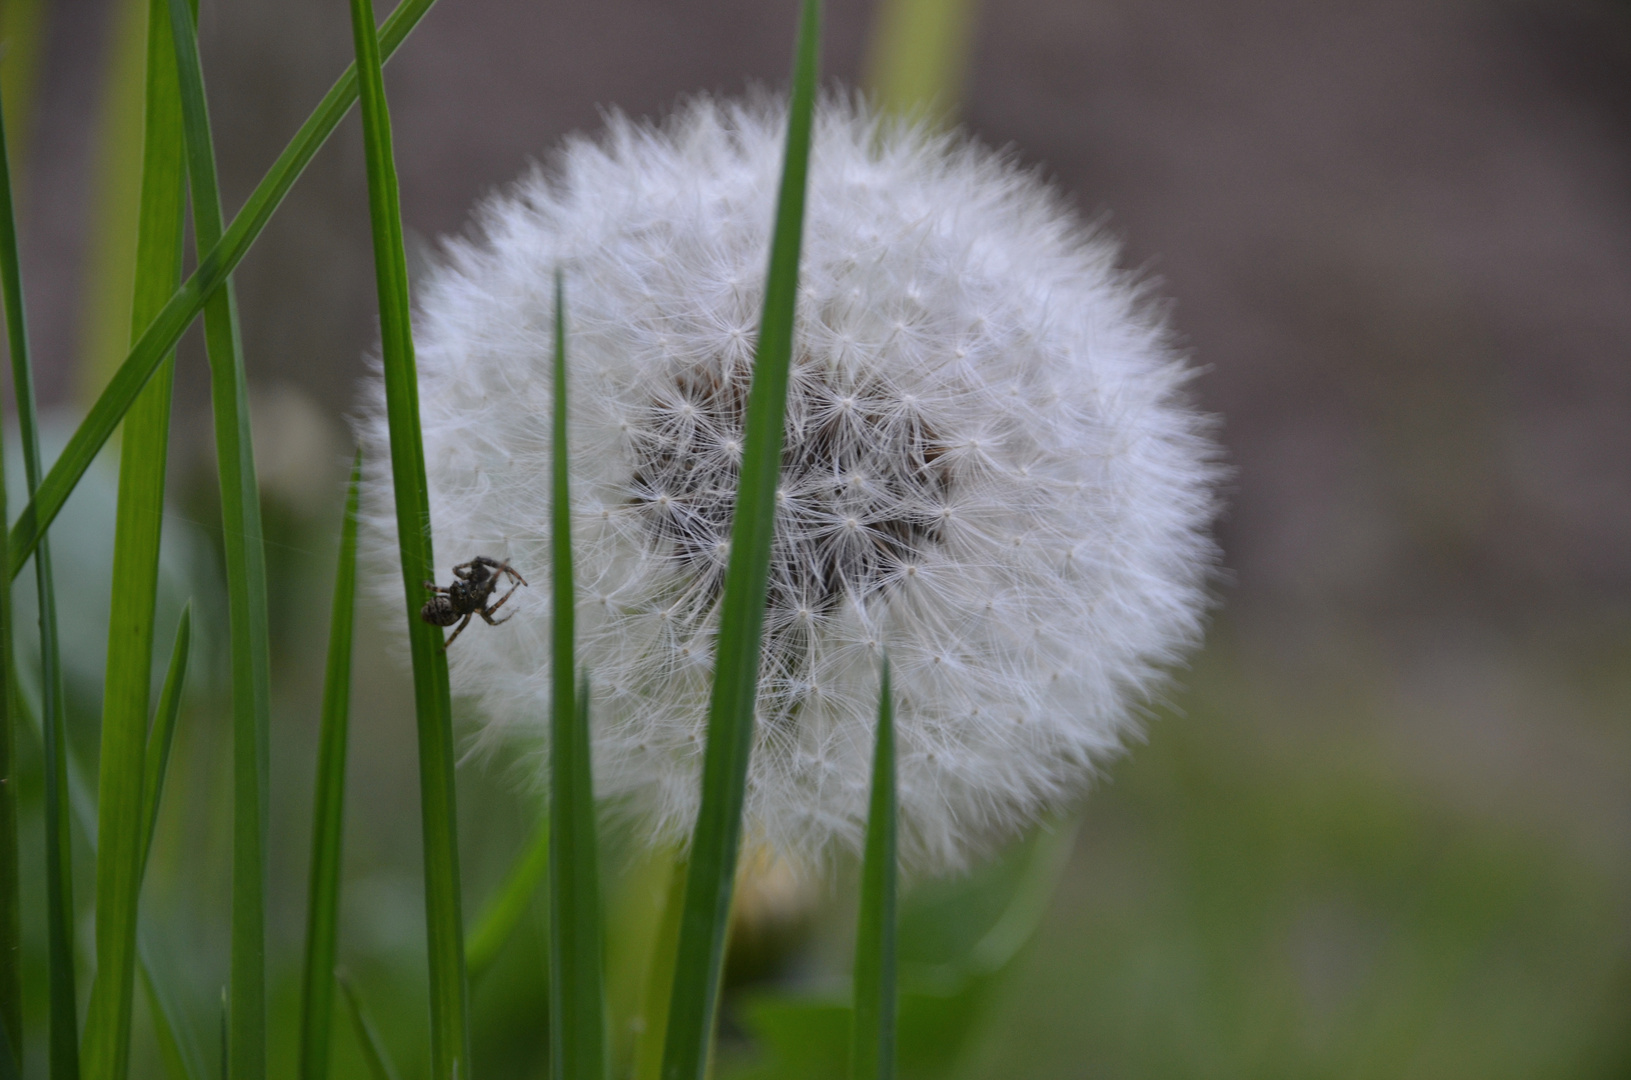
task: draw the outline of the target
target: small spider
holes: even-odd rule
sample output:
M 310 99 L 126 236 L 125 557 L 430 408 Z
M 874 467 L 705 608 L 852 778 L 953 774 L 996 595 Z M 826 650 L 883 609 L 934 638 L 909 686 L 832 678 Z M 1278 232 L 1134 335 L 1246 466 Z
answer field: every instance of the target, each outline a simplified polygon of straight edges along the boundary
M 452 572 L 456 580 L 447 588 L 439 586 L 433 581 L 423 582 L 424 586 L 435 594 L 426 601 L 421 610 L 421 618 L 424 622 L 444 627 L 460 623 L 443 644 L 444 651 L 461 634 L 474 615 L 479 615 L 490 625 L 497 625 L 511 617 L 495 620 L 492 616 L 520 586 L 528 584 L 522 576 L 507 563 L 484 556 L 477 556 L 470 561 L 454 567 Z M 503 574 L 516 582 L 496 603 L 487 603 Z

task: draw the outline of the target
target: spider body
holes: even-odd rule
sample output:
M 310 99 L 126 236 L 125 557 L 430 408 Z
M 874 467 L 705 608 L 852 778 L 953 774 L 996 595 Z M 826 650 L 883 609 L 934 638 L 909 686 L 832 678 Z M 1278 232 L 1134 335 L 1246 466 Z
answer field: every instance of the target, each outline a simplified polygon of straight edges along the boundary
M 444 651 L 459 636 L 474 616 L 479 615 L 490 625 L 496 625 L 510 618 L 494 619 L 493 615 L 510 597 L 518 587 L 529 584 L 509 563 L 477 555 L 472 561 L 453 567 L 454 582 L 448 587 L 440 587 L 432 580 L 423 583 L 433 594 L 422 607 L 420 615 L 424 622 L 445 627 L 458 623 L 458 628 L 443 642 Z M 513 580 L 510 588 L 495 602 L 488 602 L 504 575 Z

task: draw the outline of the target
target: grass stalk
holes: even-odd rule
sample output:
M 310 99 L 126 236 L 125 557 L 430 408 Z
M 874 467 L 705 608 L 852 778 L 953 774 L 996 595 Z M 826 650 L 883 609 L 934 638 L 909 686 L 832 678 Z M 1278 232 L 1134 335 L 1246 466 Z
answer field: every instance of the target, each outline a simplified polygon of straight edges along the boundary
M 741 816 L 754 731 L 758 671 L 794 327 L 808 159 L 816 90 L 820 24 L 819 0 L 804 0 L 792 83 L 787 140 L 760 329 L 744 426 L 744 449 L 732 527 L 730 558 L 726 573 L 702 778 L 702 796 L 692 842 L 664 1051 L 663 1080 L 703 1080 L 708 1058 L 726 940 L 741 828 Z
M 19 782 L 15 728 L 19 701 L 15 678 L 10 577 L 2 574 L 0 578 L 0 648 L 0 1068 L 15 1076 L 21 1073 L 23 1024 L 22 1020 L 20 882 L 17 791 Z M 5 101 L 0 95 L 0 230 L 0 270 L 9 347 L 15 351 L 17 341 L 27 342 L 22 317 L 20 274 L 10 173 L 10 154 L 3 117 Z M 7 508 L 3 449 L 0 445 L 0 527 L 6 520 Z M 0 542 L 0 564 L 4 564 L 9 539 Z
M 599 884 L 596 817 L 591 768 L 588 679 L 575 688 L 575 597 L 568 474 L 567 380 L 564 287 L 559 269 L 555 276 L 551 532 L 553 585 L 549 815 L 550 983 L 550 1042 L 553 1080 L 603 1080 L 606 1074 L 604 960 Z
M 88 467 L 181 336 L 238 265 L 309 162 L 356 101 L 359 92 L 354 65 L 346 69 L 263 177 L 219 241 L 212 245 L 199 244 L 202 254 L 194 271 L 145 325 L 129 352 L 11 528 L 8 556 L 9 574 L 14 579 Z M 436 0 L 403 0 L 379 30 L 381 61 L 389 58 Z
M 299 1062 L 301 1080 L 322 1080 L 328 1073 L 341 868 L 355 590 L 361 451 L 354 459 L 344 511 L 332 604 L 329 643 L 323 694 L 314 805 L 301 1016 Z
M 896 991 L 897 951 L 898 830 L 892 692 L 887 657 L 881 667 L 880 692 L 867 833 L 864 856 L 854 972 L 851 1080 L 894 1080 L 898 996 Z
M 187 672 L 190 650 L 192 605 L 190 599 L 181 613 L 172 647 L 171 656 L 146 746 L 144 770 L 142 819 L 144 823 L 139 863 L 138 876 L 144 878 L 156 828 L 166 773 Z
M 265 923 L 267 800 L 267 743 L 269 719 L 269 656 L 266 570 L 241 341 L 234 290 L 229 279 L 205 302 L 205 344 L 209 361 L 228 594 L 233 714 L 233 846 L 229 1053 L 231 1080 L 261 1080 L 266 1068 Z M 187 0 L 169 0 L 170 22 L 174 42 L 197 246 L 201 254 L 217 246 L 223 235 L 223 217 L 195 28 Z
M 127 1074 L 134 973 L 137 963 L 137 916 L 143 863 L 149 834 L 143 807 L 157 796 L 145 794 L 154 621 L 168 444 L 173 353 L 166 349 L 154 377 L 131 404 L 122 435 L 100 753 L 96 895 L 96 969 L 84 1038 L 86 1074 L 91 1080 L 121 1080 Z M 135 340 L 180 280 L 185 189 L 182 128 L 174 54 L 164 0 L 151 0 L 148 13 L 142 172 L 130 338 Z
M 456 803 L 449 681 L 441 630 L 417 618 L 424 581 L 434 579 L 434 562 L 411 326 L 410 303 L 390 122 L 381 67 L 381 52 L 370 0 L 352 0 L 351 7 L 366 158 L 380 315 L 383 364 L 397 526 L 413 672 L 419 748 L 424 870 L 431 1001 L 432 1076 L 437 1080 L 465 1080 L 469 1075 L 468 989 L 464 961 L 457 844 Z
M 35 553 L 44 748 L 44 817 L 46 868 L 50 1076 L 55 1080 L 76 1080 L 79 1075 L 79 1040 L 73 935 L 75 909 L 72 886 L 72 857 L 65 746 L 66 722 L 50 543 L 42 536 Z M 0 127 L 0 263 L 9 352 L 28 492 L 32 495 L 40 483 L 41 465 L 31 359 L 28 343 L 8 151 L 4 145 L 4 130 Z

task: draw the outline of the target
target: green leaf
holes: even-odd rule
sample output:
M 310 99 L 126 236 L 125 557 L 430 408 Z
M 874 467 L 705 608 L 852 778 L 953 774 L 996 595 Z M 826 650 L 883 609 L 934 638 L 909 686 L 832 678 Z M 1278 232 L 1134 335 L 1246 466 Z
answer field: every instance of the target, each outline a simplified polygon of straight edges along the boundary
M 350 979 L 343 972 L 335 971 L 334 976 L 340 987 L 357 1040 L 372 1080 L 395 1080 L 396 1073 Z
M 35 556 L 39 616 L 42 706 L 44 721 L 45 826 L 50 1069 L 53 1080 L 75 1080 L 79 1074 L 79 1051 L 73 942 L 74 912 L 65 748 L 66 724 L 50 547 L 42 535 Z M 40 482 L 40 450 L 9 167 L 9 152 L 4 144 L 4 129 L 0 126 L 0 275 L 10 356 L 28 489 L 32 496 Z M 11 664 L 9 651 L 3 662 Z
M 13 1076 L 20 1072 L 22 1024 L 20 884 L 17 792 L 19 781 L 16 747 L 17 690 L 13 665 L 11 575 L 0 576 L 0 642 L 0 958 L 0 1038 L 7 1041 L 0 1049 L 0 1069 L 10 1069 Z M 20 276 L 10 184 L 9 149 L 6 142 L 4 124 L 0 120 L 0 194 L 5 204 L 0 209 L 0 228 L 6 230 L 0 244 L 6 298 L 8 335 L 25 339 L 20 321 L 11 316 L 13 281 L 20 295 Z M 7 507 L 3 455 L 0 451 L 0 527 L 6 520 Z M 9 535 L 0 541 L 0 565 L 8 565 Z M 19 314 L 23 309 L 19 299 L 14 308 Z
M 552 624 L 552 678 L 549 806 L 550 996 L 550 1046 L 554 1080 L 603 1080 L 606 1074 L 603 948 L 595 805 L 592 780 L 587 676 L 575 692 L 575 596 L 568 475 L 567 400 L 564 287 L 558 268 L 555 278 L 551 536 L 553 601 Z
M 145 823 L 139 862 L 138 878 L 144 876 L 156 829 L 165 776 L 186 676 L 190 649 L 191 623 L 191 600 L 183 608 L 178 624 L 169 664 L 146 747 L 143 790 L 144 804 L 142 819 Z
M 269 720 L 269 633 L 265 561 L 241 341 L 233 285 L 229 279 L 205 302 L 205 342 L 209 361 L 227 581 L 233 710 L 233 847 L 229 1057 L 231 1080 L 260 1080 L 266 1069 L 265 922 L 267 803 L 267 744 Z M 195 238 L 200 252 L 206 252 L 222 240 L 223 217 L 196 35 L 187 0 L 170 0 L 169 6 L 185 132 Z
M 344 512 L 332 604 L 329 645 L 323 695 L 308 890 L 307 932 L 301 1013 L 300 1074 L 303 1080 L 320 1080 L 328 1074 L 341 867 L 355 589 L 359 491 L 362 456 L 359 450 L 354 459 Z
M 195 270 L 145 327 L 135 344 L 41 483 L 39 491 L 21 513 L 10 531 L 9 574 L 14 578 L 90 464 L 183 333 L 244 257 L 298 177 L 357 99 L 358 86 L 354 65 L 343 73 L 259 183 L 218 243 L 207 247 Z M 403 0 L 378 31 L 382 60 L 391 56 L 436 0 Z
M 691 850 L 662 1069 L 663 1080 L 703 1080 L 719 989 L 739 843 L 746 778 L 753 737 L 761 631 L 764 614 L 794 326 L 809 147 L 815 100 L 820 23 L 820 0 L 804 0 L 791 94 L 787 142 L 753 376 L 745 419 L 744 446 L 721 613 L 700 804 Z
M 381 326 L 382 355 L 400 557 L 413 670 L 419 748 L 424 870 L 431 1005 L 432 1076 L 437 1080 L 465 1080 L 469 1075 L 468 987 L 464 963 L 449 682 L 441 630 L 417 617 L 424 582 L 435 576 L 411 323 L 411 310 L 390 124 L 371 0 L 352 0 L 351 10 L 358 71 Z
M 466 967 L 473 981 L 492 964 L 524 915 L 548 869 L 550 829 L 546 816 L 513 864 L 500 888 L 483 908 L 466 937 Z
M 155 604 L 167 458 L 173 354 L 167 350 L 159 358 L 157 373 L 128 411 L 122 437 L 101 735 L 96 893 L 96 967 L 84 1037 L 86 1075 L 93 1080 L 121 1080 L 127 1073 L 140 885 L 150 831 L 146 805 L 156 805 L 156 795 L 145 795 Z M 184 204 L 183 139 L 176 72 L 165 3 L 151 0 L 148 11 L 145 110 L 135 278 L 130 334 L 134 340 L 177 285 L 181 273 Z
M 888 657 L 883 660 L 868 825 L 864 857 L 854 973 L 854 1008 L 851 1080 L 892 1080 L 895 1073 L 896 1022 L 898 1005 L 896 988 L 897 944 L 898 832 L 892 698 Z

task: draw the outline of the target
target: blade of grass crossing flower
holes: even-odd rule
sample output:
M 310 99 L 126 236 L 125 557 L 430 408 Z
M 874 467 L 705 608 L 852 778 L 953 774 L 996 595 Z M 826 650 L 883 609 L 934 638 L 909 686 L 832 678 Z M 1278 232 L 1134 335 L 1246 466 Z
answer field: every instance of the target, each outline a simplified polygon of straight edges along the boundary
M 266 572 L 241 343 L 233 285 L 229 279 L 205 302 L 205 342 L 209 360 L 228 594 L 233 713 L 234 800 L 229 1050 L 231 1080 L 260 1080 L 266 1071 L 265 926 L 269 664 Z M 175 50 L 197 245 L 205 253 L 221 240 L 223 218 L 195 29 L 187 0 L 169 0 L 170 21 Z
M 196 269 L 146 324 L 130 351 L 44 478 L 35 497 L 26 505 L 11 529 L 8 557 L 9 574 L 13 579 L 92 461 L 180 337 L 248 251 L 303 170 L 356 101 L 358 90 L 354 65 L 347 68 L 263 177 L 218 243 L 205 249 Z M 389 59 L 436 0 L 403 0 L 379 29 L 381 59 Z
M 45 826 L 50 1073 L 54 1080 L 75 1080 L 79 1074 L 79 1041 L 73 943 L 74 912 L 65 744 L 66 726 L 50 545 L 43 535 L 35 552 L 44 729 Z M 13 379 L 28 490 L 32 496 L 40 481 L 40 452 L 8 157 L 4 129 L 0 126 L 0 274 Z
M 549 821 L 550 977 L 550 1045 L 554 1080 L 604 1080 L 606 1072 L 602 934 L 598 872 L 597 836 L 590 757 L 588 679 L 575 689 L 575 605 L 568 468 L 566 349 L 564 286 L 559 269 L 555 276 L 551 523 L 553 605 Z
M 138 877 L 144 876 L 156 829 L 164 781 L 185 681 L 190 649 L 191 621 L 191 600 L 184 607 L 178 624 L 170 660 L 147 742 L 144 771 L 142 819 L 144 823 L 140 853 Z
M 361 457 L 360 450 L 354 460 L 344 512 L 332 604 L 329 644 L 322 705 L 309 880 L 305 962 L 301 1008 L 300 1077 L 304 1080 L 320 1080 L 328 1075 L 330 1023 L 332 1015 L 342 844 L 358 526 L 357 522 Z
M 820 24 L 819 0 L 804 0 L 791 94 L 786 151 L 773 236 L 763 312 L 744 427 L 744 446 L 721 613 L 700 804 L 692 844 L 664 1053 L 663 1080 L 703 1080 L 718 994 L 741 828 L 741 815 L 753 737 L 759 656 L 792 349 L 809 148 L 815 98 Z
M 897 957 L 897 808 L 892 696 L 887 656 L 882 664 L 869 815 L 863 867 L 854 973 L 851 1080 L 892 1080 L 895 1070 L 897 998 L 896 987 Z
M 413 666 L 419 745 L 423 848 L 431 1002 L 432 1076 L 437 1080 L 465 1080 L 469 1075 L 468 993 L 464 960 L 457 847 L 456 808 L 449 683 L 441 630 L 418 619 L 416 597 L 422 595 L 422 582 L 435 576 L 410 315 L 410 303 L 391 132 L 372 6 L 369 0 L 352 0 L 351 7 L 358 74 L 380 313 L 382 352 L 398 534 Z
M 466 936 L 466 968 L 470 979 L 475 980 L 490 966 L 521 920 L 548 870 L 550 827 L 546 817 L 515 861 L 498 891 L 489 899 Z
M 141 874 L 149 830 L 144 807 L 157 796 L 145 794 L 154 621 L 169 428 L 173 353 L 166 349 L 151 380 L 134 401 L 125 420 L 122 438 L 99 761 L 96 899 L 96 967 L 84 1038 L 86 1075 L 93 1080 L 121 1080 L 127 1073 Z M 164 0 L 149 0 L 146 87 L 140 205 L 130 336 L 135 340 L 181 279 L 184 204 L 183 139 L 174 58 Z
M 22 1019 L 20 885 L 17 802 L 18 774 L 15 732 L 18 700 L 13 660 L 10 574 L 0 578 L 0 663 L 0 1041 L 0 1069 L 15 1077 L 21 1071 Z M 0 173 L 5 205 L 0 211 L 10 242 L 3 244 L 9 261 L 16 249 L 7 151 L 4 124 L 0 121 Z M 6 521 L 7 508 L 3 452 L 0 452 L 0 526 Z M 20 267 L 13 260 L 5 271 L 5 279 L 20 281 Z M 0 540 L 0 566 L 10 565 L 6 555 L 10 537 Z M 12 319 L 7 315 L 8 333 Z
M 337 970 L 333 975 L 340 987 L 359 1047 L 372 1080 L 395 1080 L 397 1075 L 353 984 L 349 978 Z

